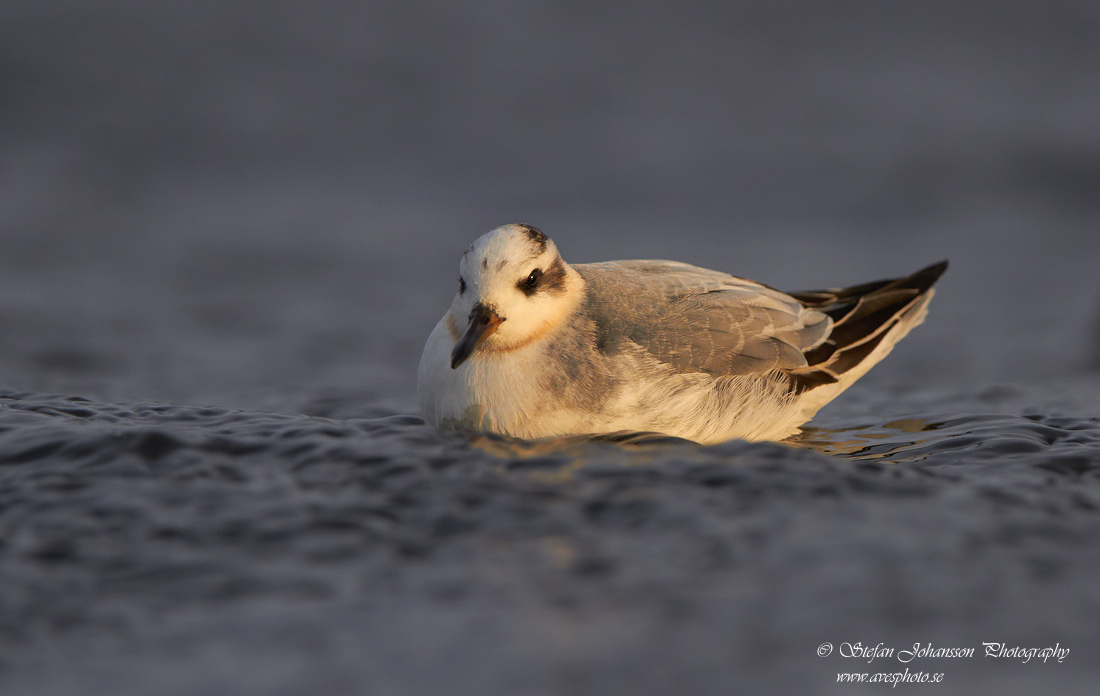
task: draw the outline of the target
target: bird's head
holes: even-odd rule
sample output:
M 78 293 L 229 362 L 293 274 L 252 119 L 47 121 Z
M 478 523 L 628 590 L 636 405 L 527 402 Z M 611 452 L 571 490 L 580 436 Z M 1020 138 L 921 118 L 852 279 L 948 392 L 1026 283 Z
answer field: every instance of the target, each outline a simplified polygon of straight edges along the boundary
M 448 327 L 456 342 L 451 357 L 452 368 L 457 368 L 473 354 L 489 354 L 513 351 L 528 345 L 553 330 L 571 315 L 583 296 L 583 278 L 562 260 L 554 243 L 538 229 L 521 223 L 499 227 L 481 236 L 467 249 L 460 262 L 459 288 L 446 318 Z

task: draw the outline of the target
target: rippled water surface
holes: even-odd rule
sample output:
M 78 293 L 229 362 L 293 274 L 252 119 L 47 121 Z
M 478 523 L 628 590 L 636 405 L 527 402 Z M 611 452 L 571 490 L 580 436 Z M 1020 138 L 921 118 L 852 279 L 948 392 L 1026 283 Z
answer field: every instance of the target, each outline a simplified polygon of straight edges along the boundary
M 163 3 L 7 0 L 0 8 L 0 694 L 16 696 L 197 696 L 405 694 L 848 694 L 893 688 L 836 683 L 838 672 L 942 672 L 943 682 L 897 688 L 939 694 L 1095 693 L 1100 674 L 1100 296 L 1100 80 L 1095 3 L 1071 0 L 878 3 L 474 3 L 194 0 L 184 10 Z M 423 342 L 455 292 L 458 257 L 478 234 L 510 221 L 539 225 L 571 262 L 664 257 L 733 272 L 791 291 L 893 278 L 949 257 L 926 322 L 790 442 L 705 447 L 649 433 L 533 443 L 436 431 L 415 415 L 415 373 Z M 862 661 L 841 656 L 845 644 L 979 648 L 977 658 Z M 1071 649 L 1063 663 L 981 657 L 981 643 Z
M 647 435 L 533 444 L 439 432 L 413 416 L 342 418 L 147 403 L 111 404 L 80 398 L 8 392 L 0 396 L 0 528 L 3 532 L 4 644 L 11 693 L 118 693 L 156 681 L 158 693 L 345 693 L 362 687 L 499 692 L 563 688 L 717 693 L 733 682 L 759 689 L 826 681 L 840 666 L 807 658 L 825 640 L 973 646 L 992 639 L 1061 644 L 1084 654 L 1094 643 L 1099 607 L 1094 579 L 1100 570 L 1100 421 L 1096 417 L 1005 413 L 947 412 L 834 429 L 810 429 L 791 445 L 731 443 L 709 447 Z M 1092 670 L 1086 657 L 1059 666 L 996 665 L 1006 688 L 1083 684 Z M 981 664 L 939 664 L 959 685 L 990 682 L 990 668 Z

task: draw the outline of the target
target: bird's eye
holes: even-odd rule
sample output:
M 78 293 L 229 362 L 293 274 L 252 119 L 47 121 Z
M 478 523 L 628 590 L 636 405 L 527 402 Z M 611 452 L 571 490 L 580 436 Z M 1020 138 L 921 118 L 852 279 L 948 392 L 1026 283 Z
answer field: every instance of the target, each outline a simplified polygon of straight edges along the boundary
M 459 279 L 459 294 L 463 294 L 465 292 L 466 288 L 466 284 L 463 278 L 461 276 Z
M 542 272 L 540 269 L 536 268 L 523 280 L 518 283 L 518 288 L 527 295 L 533 294 L 537 289 L 542 276 Z

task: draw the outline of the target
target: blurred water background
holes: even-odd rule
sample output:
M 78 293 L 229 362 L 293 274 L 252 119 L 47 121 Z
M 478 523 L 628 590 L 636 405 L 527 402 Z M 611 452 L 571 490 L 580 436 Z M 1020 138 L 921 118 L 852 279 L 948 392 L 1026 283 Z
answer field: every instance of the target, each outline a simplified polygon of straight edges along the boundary
M 926 2 L 910 6 L 865 2 L 490 2 L 55 2 L 9 1 L 0 8 L 0 526 L 0 690 L 21 694 L 476 693 L 850 693 L 834 676 L 856 664 L 813 654 L 822 641 L 1054 644 L 1074 649 L 1064 665 L 924 661 L 920 668 L 947 674 L 940 691 L 1021 693 L 1094 684 L 1097 639 L 1100 505 L 1100 6 L 1083 0 Z M 786 290 L 832 287 L 904 274 L 945 257 L 952 261 L 926 321 L 792 446 L 566 443 L 544 450 L 438 433 L 415 420 L 415 368 L 425 337 L 451 300 L 461 251 L 482 232 L 509 221 L 539 225 L 571 262 L 666 257 L 744 275 Z

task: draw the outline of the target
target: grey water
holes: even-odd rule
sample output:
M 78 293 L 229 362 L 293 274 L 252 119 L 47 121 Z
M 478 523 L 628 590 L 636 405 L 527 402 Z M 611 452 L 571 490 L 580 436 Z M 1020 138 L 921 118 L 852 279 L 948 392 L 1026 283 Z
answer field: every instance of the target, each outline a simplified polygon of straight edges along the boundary
M 0 19 L 0 694 L 852 693 L 837 673 L 939 672 L 942 683 L 899 686 L 948 693 L 1091 692 L 1100 674 L 1100 480 L 1100 130 L 1099 13 L 1091 2 L 794 3 L 360 3 L 58 3 L 5 2 Z M 414 377 L 422 344 L 455 292 L 458 256 L 477 235 L 507 221 L 539 225 L 571 261 L 671 257 L 794 290 L 834 287 L 904 274 L 945 257 L 952 261 L 924 324 L 790 442 L 704 446 L 646 434 L 530 443 L 436 431 L 417 416 Z M 843 658 L 855 646 L 977 648 L 973 658 Z M 984 643 L 1071 650 L 1063 661 L 984 656 Z

